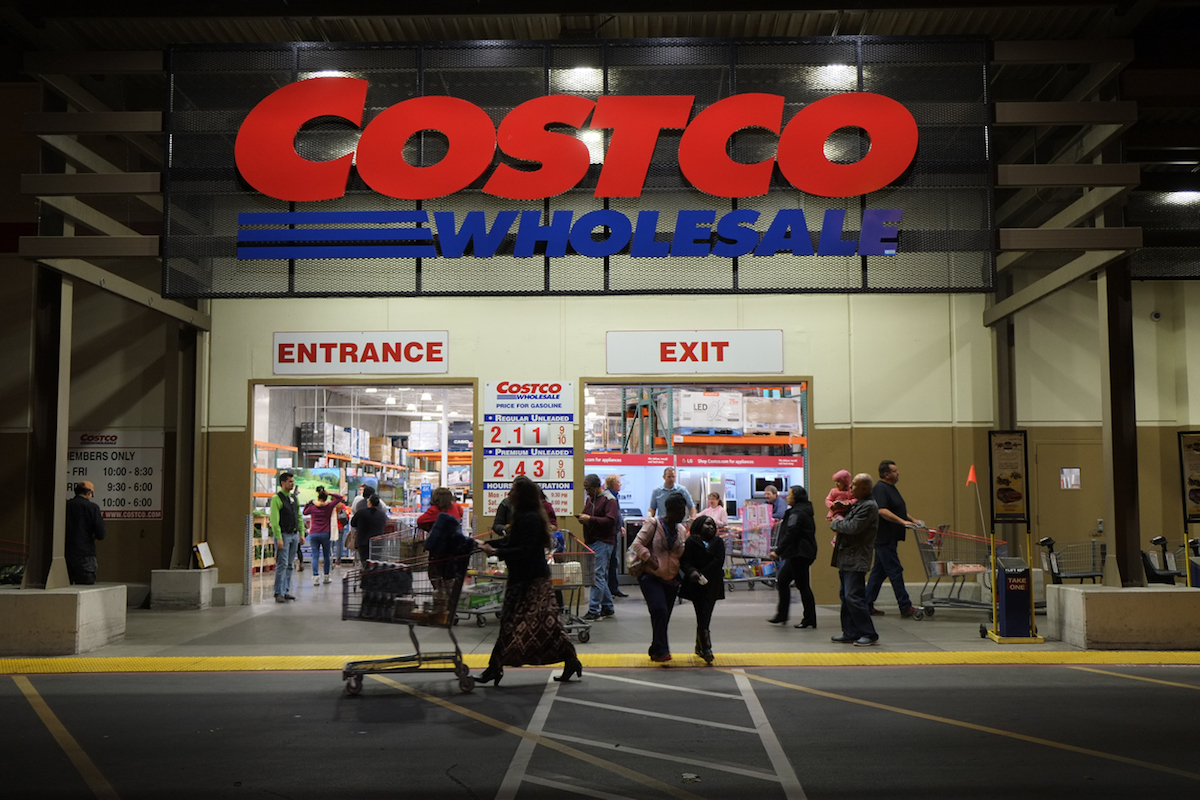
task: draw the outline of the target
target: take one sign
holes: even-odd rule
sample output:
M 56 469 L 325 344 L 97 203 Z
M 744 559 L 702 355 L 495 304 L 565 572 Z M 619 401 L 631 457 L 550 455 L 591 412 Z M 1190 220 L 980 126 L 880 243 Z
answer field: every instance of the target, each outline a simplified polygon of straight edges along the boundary
M 281 375 L 304 374 L 383 374 L 448 373 L 448 331 L 373 331 L 369 332 L 278 332 L 273 335 L 273 374 Z
M 672 331 L 611 331 L 607 333 L 607 374 L 770 374 L 783 372 L 783 332 L 779 330 L 676 330 Z

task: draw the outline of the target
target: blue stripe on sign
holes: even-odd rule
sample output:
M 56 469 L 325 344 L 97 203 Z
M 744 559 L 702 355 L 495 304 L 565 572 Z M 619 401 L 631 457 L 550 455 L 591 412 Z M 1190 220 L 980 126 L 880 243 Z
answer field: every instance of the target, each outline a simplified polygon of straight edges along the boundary
M 238 231 L 238 242 L 367 241 L 432 241 L 432 230 L 428 228 L 385 228 L 381 229 L 244 229 Z
M 334 224 L 361 223 L 428 223 L 428 215 L 427 211 L 408 210 L 404 211 L 348 211 L 326 212 L 244 212 L 238 214 L 238 225 L 249 225 Z
M 366 258 L 437 258 L 437 251 L 431 243 L 427 245 L 372 245 L 350 246 L 309 246 L 243 247 L 236 248 L 238 260 L 289 259 Z

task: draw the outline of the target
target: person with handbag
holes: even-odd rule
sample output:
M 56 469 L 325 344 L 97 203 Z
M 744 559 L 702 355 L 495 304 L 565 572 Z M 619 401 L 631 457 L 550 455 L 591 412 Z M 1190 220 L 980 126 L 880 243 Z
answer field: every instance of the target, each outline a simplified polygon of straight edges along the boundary
M 718 527 L 716 521 L 710 516 L 703 515 L 694 519 L 680 561 L 680 573 L 683 580 L 678 595 L 692 602 L 696 617 L 696 640 L 695 653 L 711 666 L 714 659 L 710 628 L 711 619 L 716 602 L 725 598 L 723 568 L 725 553 L 725 542 L 717 535 Z
M 648 653 L 651 661 L 664 664 L 672 659 L 668 636 L 668 626 L 680 585 L 679 566 L 687 532 L 682 523 L 689 507 L 682 493 L 675 492 L 666 497 L 664 503 L 664 515 L 647 519 L 632 545 L 628 569 L 637 579 L 651 617 L 652 639 Z
M 487 668 L 475 681 L 499 686 L 504 666 L 564 662 L 564 671 L 554 680 L 566 682 L 573 676 L 582 677 L 582 666 L 560 618 L 560 609 L 551 584 L 547 553 L 552 547 L 551 524 L 541 502 L 540 489 L 531 479 L 522 476 L 515 479 L 508 495 L 512 516 L 506 531 L 506 538 L 497 542 L 480 544 L 480 549 L 505 561 L 508 569 L 507 582 L 501 613 L 500 629 Z
M 772 558 L 782 562 L 776 580 L 779 599 L 775 616 L 767 621 L 771 624 L 786 624 L 788 620 L 791 588 L 793 581 L 800 593 L 804 615 L 796 628 L 817 628 L 815 599 L 810 584 L 810 568 L 817 554 L 814 511 L 805 488 L 799 485 L 792 485 L 788 497 L 789 507 L 782 520 L 780 534 L 775 548 L 771 553 Z

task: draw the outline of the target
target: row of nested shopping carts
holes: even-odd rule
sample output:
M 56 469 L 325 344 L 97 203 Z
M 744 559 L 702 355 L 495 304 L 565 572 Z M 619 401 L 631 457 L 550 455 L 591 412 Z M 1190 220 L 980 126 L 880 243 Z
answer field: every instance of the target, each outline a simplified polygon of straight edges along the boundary
M 473 618 L 483 627 L 490 615 L 500 620 L 507 577 L 501 565 L 479 549 L 464 557 L 466 568 L 457 559 L 431 560 L 423 548 L 424 532 L 415 528 L 371 539 L 369 560 L 343 577 L 342 619 L 407 625 L 414 652 L 400 656 L 347 662 L 342 669 L 347 694 L 359 694 L 364 675 L 422 671 L 455 673 L 462 692 L 470 692 L 475 687 L 453 629 L 461 620 Z M 585 545 L 566 533 L 564 550 L 550 555 L 551 582 L 559 592 L 562 622 L 567 631 L 574 634 L 581 644 L 590 641 L 590 624 L 581 614 L 585 591 L 591 587 L 594 574 L 594 552 Z M 454 650 L 422 650 L 415 628 L 445 628 Z

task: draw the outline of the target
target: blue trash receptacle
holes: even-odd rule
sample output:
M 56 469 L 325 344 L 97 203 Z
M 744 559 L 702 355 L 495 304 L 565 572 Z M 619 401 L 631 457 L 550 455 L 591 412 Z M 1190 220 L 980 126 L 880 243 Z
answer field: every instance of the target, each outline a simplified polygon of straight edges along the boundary
M 997 590 L 997 611 L 996 630 L 1001 637 L 1032 637 L 1031 613 L 1033 600 L 1031 572 L 1027 563 L 1022 558 L 1004 557 L 997 559 L 997 568 L 995 577 Z

